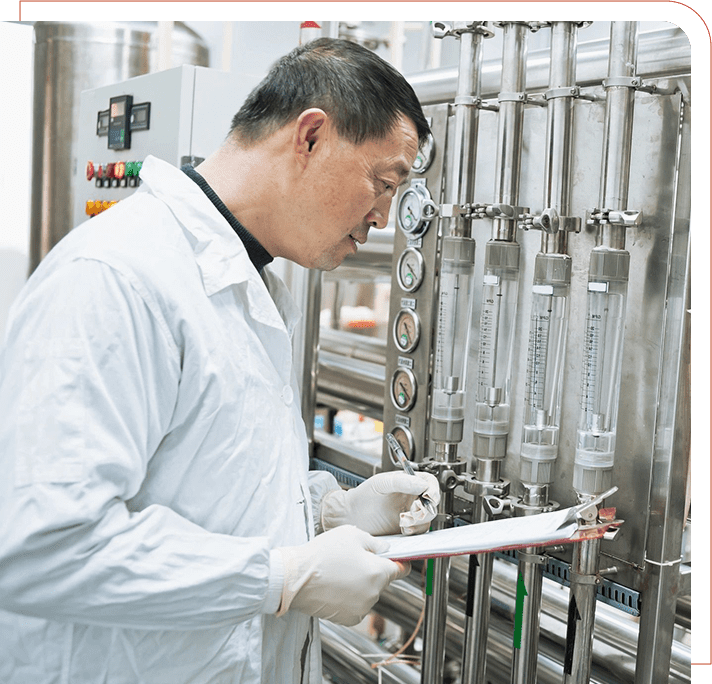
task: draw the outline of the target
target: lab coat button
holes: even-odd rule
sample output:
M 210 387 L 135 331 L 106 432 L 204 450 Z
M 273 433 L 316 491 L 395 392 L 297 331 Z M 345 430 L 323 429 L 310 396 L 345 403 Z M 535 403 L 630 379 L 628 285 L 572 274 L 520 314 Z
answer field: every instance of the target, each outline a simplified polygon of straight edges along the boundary
M 293 391 L 290 385 L 285 385 L 282 391 L 281 395 L 283 402 L 288 406 L 292 404 L 293 398 Z

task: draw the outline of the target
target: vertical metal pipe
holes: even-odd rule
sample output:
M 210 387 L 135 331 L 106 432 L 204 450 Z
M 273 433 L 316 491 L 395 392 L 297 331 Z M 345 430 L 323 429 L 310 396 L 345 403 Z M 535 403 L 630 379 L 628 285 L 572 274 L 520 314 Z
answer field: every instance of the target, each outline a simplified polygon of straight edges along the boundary
M 511 675 L 512 684 L 536 684 L 537 678 L 537 668 L 542 588 L 543 590 L 543 576 L 540 563 L 536 560 L 541 551 L 538 547 L 529 547 L 519 552 L 518 581 L 521 580 L 526 591 L 526 598 L 523 602 L 522 607 L 521 639 L 520 648 L 514 648 Z
M 516 206 L 518 202 L 521 160 L 527 44 L 526 37 L 529 26 L 521 22 L 508 22 L 503 25 L 502 77 L 498 124 L 497 160 L 495 167 L 498 171 L 495 181 L 495 196 L 498 202 Z M 493 559 L 491 553 L 471 557 L 469 570 L 468 591 L 466 606 L 464 644 L 461 679 L 464 684 L 485 681 L 487 646 L 487 636 L 489 629 Z M 475 464 L 473 469 L 478 485 L 473 493 L 473 524 L 485 522 L 488 518 L 483 507 L 483 497 L 490 492 L 488 486 L 500 483 L 501 459 L 486 458 L 474 448 Z M 501 240 L 511 243 L 515 242 L 516 224 L 515 220 L 496 220 L 493 226 L 493 240 Z M 516 303 L 510 312 L 513 316 L 516 309 Z M 498 334 L 499 330 L 493 330 L 493 337 Z M 511 292 L 516 297 L 516 289 Z M 506 445 L 501 451 L 506 452 Z
M 454 103 L 454 111 L 452 156 L 446 167 L 444 195 L 447 204 L 461 205 L 473 200 L 479 117 L 478 102 L 483 51 L 482 47 L 483 33 L 478 22 L 455 22 L 454 29 L 460 40 L 460 51 L 457 92 Z M 432 593 L 426 599 L 421 680 L 425 684 L 439 684 L 443 681 L 445 652 L 444 645 L 448 590 L 449 558 L 440 558 L 433 561 L 433 576 Z M 435 444 L 437 461 L 441 463 L 455 462 L 457 458 L 457 446 L 462 437 L 460 425 L 459 438 L 443 438 L 438 435 L 439 429 L 434 430 L 432 438 Z M 471 231 L 469 221 L 458 216 L 448 220 L 448 224 L 443 226 L 443 235 L 452 238 L 463 238 L 469 240 Z M 447 491 L 441 499 L 439 515 L 434 524 L 435 530 L 451 526 L 453 508 L 453 494 Z M 463 301 L 469 311 L 457 313 L 465 315 L 469 327 L 470 301 Z M 451 433 L 449 422 L 447 428 L 442 434 Z M 435 345 L 442 344 L 439 338 Z M 445 269 L 441 267 L 441 278 Z M 458 431 L 453 429 L 453 435 Z
M 421 668 L 421 684 L 441 684 L 443 680 L 445 657 L 445 630 L 449 597 L 449 580 L 450 560 L 446 557 L 441 557 L 426 562 L 431 564 L 432 581 L 431 594 L 426 596 L 426 600 L 423 633 L 423 654 Z M 434 530 L 443 529 L 450 526 L 450 522 L 453 503 L 453 493 L 443 493 L 439 507 L 439 514 L 430 527 Z
M 563 683 L 568 683 L 586 684 L 590 681 L 592 657 L 593 631 L 595 613 L 600 551 L 600 540 L 593 540 L 574 544 L 571 571 L 570 593 Z
M 606 86 L 606 111 L 601 173 L 600 203 L 603 209 L 626 209 L 628 196 L 634 93 L 631 83 L 623 83 L 635 75 L 637 48 L 637 22 L 611 22 L 608 82 Z M 600 539 L 575 545 L 573 554 L 564 683 L 583 684 L 590 680 L 600 547 Z M 627 253 L 623 251 L 625 247 L 625 226 L 610 226 L 597 233 L 597 247 L 592 255 L 589 277 L 590 281 L 603 279 L 599 271 L 609 277 L 615 270 L 596 268 L 601 259 L 619 259 L 623 265 L 616 274 L 624 302 L 627 288 Z M 575 469 L 574 485 L 581 501 L 599 490 L 604 491 L 605 485 L 583 487 L 583 464 L 581 474 L 577 479 L 579 469 Z M 620 359 L 612 362 L 614 375 L 620 376 Z M 617 413 L 617 395 L 610 408 L 611 413 Z M 608 429 L 614 432 L 615 416 L 608 416 L 614 421 Z M 601 359 L 597 372 L 603 372 L 604 365 Z M 623 328 L 620 329 L 619 347 L 622 343 Z M 605 250 L 605 254 L 595 254 L 601 247 Z M 579 462 L 578 447 L 575 462 Z M 615 391 L 621 391 L 619 382 Z M 597 474 L 590 471 L 589 476 Z
M 483 54 L 482 43 L 483 35 L 479 33 L 465 30 L 469 26 L 469 22 L 455 22 L 455 29 L 464 29 L 459 36 L 460 44 L 457 90 L 454 102 L 453 142 L 451 159 L 447 167 L 444 192 L 445 202 L 451 204 L 463 204 L 472 200 L 475 181 L 475 167 L 477 152 L 477 137 L 479 122 L 479 111 L 475 102 L 480 92 L 480 77 Z M 443 229 L 443 235 L 469 236 L 469 222 L 459 217 L 449 219 L 448 230 Z
M 547 113 L 547 154 L 545 162 L 545 191 L 544 206 L 558 211 L 560 215 L 568 216 L 570 206 L 574 97 L 552 92 L 568 88 L 574 89 L 576 84 L 575 78 L 577 38 L 578 24 L 571 22 L 554 22 L 552 26 L 551 59 L 549 83 L 549 89 Z M 542 232 L 542 241 L 541 252 L 549 254 L 567 254 L 567 231 L 558 231 L 554 233 Z
M 322 271 L 315 269 L 306 269 L 304 275 L 304 284 L 303 297 L 301 302 L 304 313 L 304 324 L 300 338 L 301 347 L 296 353 L 302 362 L 301 370 L 302 374 L 301 381 L 301 408 L 308 441 L 310 458 L 313 454 L 314 446 L 314 429 L 317 389 L 318 348 L 319 343 L 321 302 L 322 292 Z
M 523 115 L 525 104 L 523 100 L 509 99 L 500 99 L 499 106 L 498 134 L 495 188 L 495 195 L 498 202 L 516 206 L 519 200 L 522 137 L 523 133 Z M 518 22 L 511 22 L 503 25 L 502 79 L 500 95 L 524 94 L 526 79 L 527 39 L 528 25 Z M 495 221 L 498 231 L 493 237 L 502 240 L 513 241 L 517 221 Z
M 491 588 L 494 558 L 492 554 L 482 554 L 470 557 L 468 584 L 468 593 L 466 601 L 462 668 L 461 673 L 462 684 L 477 684 L 485 682 L 487 654 L 487 640 L 489 629 L 491 605 Z M 482 493 L 476 493 L 474 497 L 473 523 L 477 524 L 488 520 L 482 504 Z M 499 481 L 499 469 L 500 461 L 491 461 L 492 465 L 496 463 L 497 479 L 492 482 Z
M 630 173 L 630 168 L 635 90 L 630 84 L 626 85 L 608 85 L 606 92 L 606 108 L 600 191 L 600 208 L 627 210 Z M 636 76 L 638 43 L 638 22 L 615 21 L 611 25 L 608 73 L 609 79 L 630 79 Z M 612 249 L 625 249 L 625 227 L 607 224 L 597 235 L 597 244 Z
M 567 253 L 567 231 L 562 227 L 552 233 L 543 231 L 540 251 L 535 265 L 535 282 L 546 288 L 535 296 L 546 302 L 547 313 L 540 322 L 546 329 L 546 351 L 537 343 L 539 324 L 532 322 L 532 347 L 528 353 L 533 368 L 539 363 L 542 380 L 551 387 L 549 399 L 543 400 L 541 426 L 547 423 L 556 429 L 557 436 L 547 450 L 538 451 L 542 445 L 527 439 L 528 454 L 537 462 L 542 456 L 541 470 L 527 459 L 522 459 L 522 478 L 524 497 L 515 510 L 518 515 L 531 515 L 548 508 L 548 485 L 553 479 L 553 461 L 558 453 L 558 430 L 561 387 L 560 369 L 563 365 L 564 342 L 568 319 L 568 295 L 570 283 L 570 259 Z M 553 211 L 565 217 L 570 215 L 571 175 L 573 136 L 574 96 L 576 92 L 576 53 L 578 24 L 571 22 L 553 22 L 552 29 L 549 87 L 547 94 L 547 154 L 545 162 L 545 182 L 544 203 L 545 211 Z M 519 553 L 518 575 L 523 579 L 527 593 L 523 606 L 521 643 L 519 648 L 514 650 L 512 666 L 512 683 L 517 684 L 535 684 L 543 578 L 542 568 L 536 548 L 529 548 Z M 558 317 L 552 314 L 555 298 L 560 308 Z M 560 322 L 560 328 L 552 328 L 555 318 Z M 532 406 L 541 400 L 531 396 Z

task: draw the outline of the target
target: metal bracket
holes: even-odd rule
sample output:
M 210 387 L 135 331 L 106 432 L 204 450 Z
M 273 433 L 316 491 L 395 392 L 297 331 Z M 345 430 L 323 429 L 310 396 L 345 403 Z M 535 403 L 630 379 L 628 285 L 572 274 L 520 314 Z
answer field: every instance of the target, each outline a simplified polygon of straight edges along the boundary
M 560 216 L 555 208 L 547 208 L 537 215 L 528 213 L 520 214 L 518 218 L 518 227 L 525 230 L 538 229 L 550 234 L 556 233 L 560 231 L 580 233 L 581 227 L 581 219 L 577 217 Z
M 636 210 L 615 210 L 595 208 L 587 212 L 586 225 L 597 226 L 607 224 L 628 227 L 636 227 L 641 225 L 643 217 L 642 211 Z

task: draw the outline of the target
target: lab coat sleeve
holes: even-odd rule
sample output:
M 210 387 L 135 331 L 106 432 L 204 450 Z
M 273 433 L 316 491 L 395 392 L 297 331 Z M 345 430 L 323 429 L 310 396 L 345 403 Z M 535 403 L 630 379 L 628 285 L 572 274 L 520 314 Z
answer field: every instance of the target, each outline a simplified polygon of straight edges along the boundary
M 14 310 L 0 367 L 0 525 L 0 607 L 10 611 L 52 620 L 145 629 L 195 629 L 229 625 L 278 608 L 282 587 L 282 570 L 265 537 L 240 538 L 209 532 L 164 506 L 154 505 L 132 512 L 125 503 L 134 497 L 151 465 L 150 458 L 167 432 L 180 383 L 180 347 L 155 301 L 139 279 L 96 260 L 79 259 L 34 282 Z

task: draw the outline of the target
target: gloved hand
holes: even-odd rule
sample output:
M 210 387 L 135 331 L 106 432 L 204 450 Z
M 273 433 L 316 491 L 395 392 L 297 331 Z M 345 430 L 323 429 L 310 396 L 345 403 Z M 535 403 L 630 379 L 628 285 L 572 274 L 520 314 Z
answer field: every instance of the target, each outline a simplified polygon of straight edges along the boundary
M 440 489 L 437 479 L 429 473 L 417 472 L 415 477 L 399 470 L 375 474 L 352 490 L 333 490 L 322 499 L 321 510 L 322 527 L 326 530 L 345 524 L 351 524 L 373 535 L 398 534 L 418 534 L 428 530 L 434 515 L 425 508 L 419 498 L 421 494 L 432 501 L 435 510 L 440 500 Z
M 364 618 L 378 599 L 380 594 L 391 581 L 406 576 L 410 571 L 410 564 L 378 557 L 374 554 L 387 550 L 388 544 L 383 540 L 379 540 L 352 526 L 346 525 L 322 534 L 303 545 L 278 549 L 282 556 L 285 576 L 281 604 L 277 616 L 281 615 L 291 608 L 347 626 L 356 625 Z

